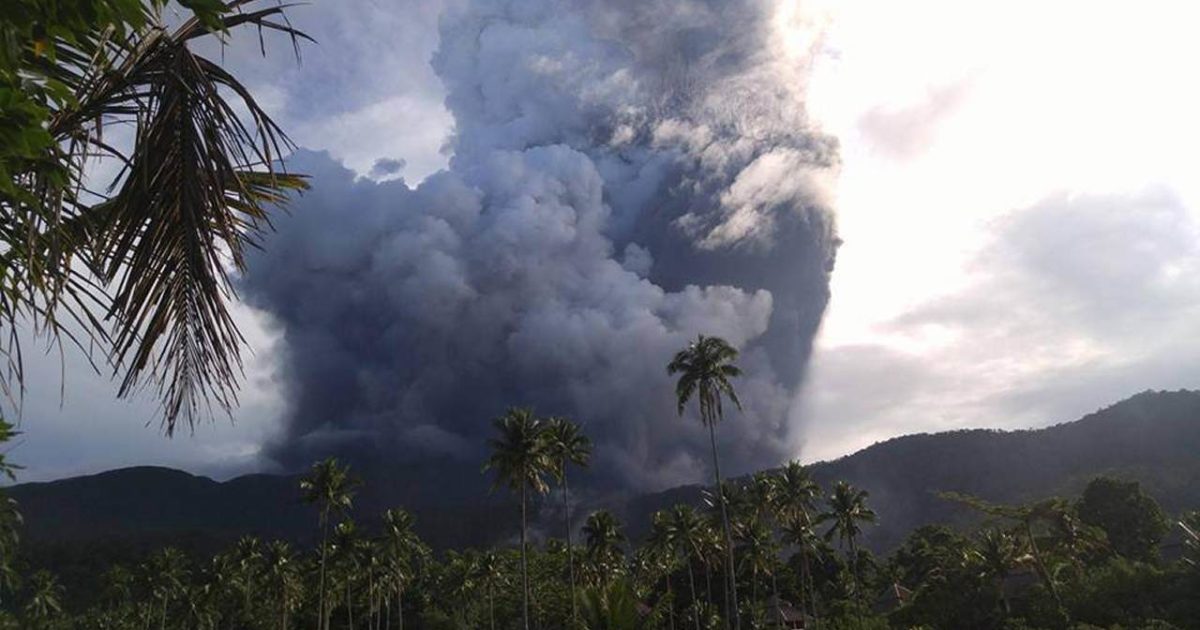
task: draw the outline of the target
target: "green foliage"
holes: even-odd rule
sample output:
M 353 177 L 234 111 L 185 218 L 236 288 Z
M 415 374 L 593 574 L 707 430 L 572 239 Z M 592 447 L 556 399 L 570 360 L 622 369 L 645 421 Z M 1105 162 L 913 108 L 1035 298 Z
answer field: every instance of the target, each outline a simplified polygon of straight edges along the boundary
M 17 568 L 14 563 L 20 538 L 20 531 L 22 520 L 16 501 L 7 495 L 2 487 L 0 487 L 0 602 L 4 601 L 6 593 L 10 593 L 18 587 L 19 583 Z M 0 474 L 13 481 L 20 466 L 7 461 L 5 445 L 19 434 L 11 424 L 0 418 Z
M 580 608 L 584 622 L 589 630 L 640 630 L 646 626 L 642 615 L 638 609 L 638 600 L 632 586 L 626 581 L 615 581 L 605 587 L 597 586 L 586 589 L 580 595 Z
M 346 503 L 348 471 L 334 461 L 318 462 L 305 482 L 305 496 L 330 509 L 330 539 L 310 549 L 246 536 L 212 556 L 166 548 L 95 575 L 95 596 L 86 607 L 71 606 L 71 595 L 51 573 L 32 573 L 0 619 L 0 628 L 162 628 L 169 630 L 234 627 L 249 630 L 293 630 L 317 627 L 398 628 L 402 614 L 406 628 L 520 628 L 527 600 L 531 628 L 715 629 L 730 616 L 723 603 L 721 539 L 715 504 L 705 513 L 683 504 L 655 515 L 651 536 L 627 558 L 619 522 L 605 511 L 589 517 L 581 552 L 588 580 L 576 599 L 568 582 L 568 546 L 556 540 L 509 548 L 451 551 L 435 557 L 413 531 L 413 517 L 400 509 L 387 510 L 378 521 L 351 522 L 334 508 Z M 793 512 L 777 501 L 766 513 L 742 497 L 762 496 L 762 477 L 737 490 L 727 489 L 736 512 L 740 606 L 743 628 L 773 628 L 770 603 L 778 598 L 806 611 L 815 628 L 971 630 L 1200 629 L 1200 573 L 1184 562 L 1158 565 L 1083 549 L 1069 534 L 1073 503 L 1057 501 L 1028 506 L 988 506 L 998 513 L 1031 517 L 1008 530 L 996 522 L 968 536 L 939 525 L 917 529 L 885 562 L 860 549 L 852 556 L 834 551 L 821 537 L 808 534 L 798 540 L 780 523 Z M 1060 594 L 1061 607 L 1033 566 L 1032 545 L 1036 544 Z M 524 566 L 531 586 L 528 601 L 520 584 Z M 1092 559 L 1077 562 L 1080 552 Z
M 1200 511 L 1190 511 L 1182 516 L 1177 523 L 1184 536 L 1184 562 L 1200 572 Z
M 700 415 L 703 424 L 710 426 L 723 419 L 722 399 L 727 397 L 740 409 L 741 405 L 730 379 L 740 376 L 741 371 L 734 363 L 739 353 L 722 338 L 699 335 L 696 341 L 677 353 L 667 368 L 669 374 L 679 374 L 676 390 L 678 412 L 681 416 L 687 403 L 694 395 L 699 399 Z
M 227 411 L 235 404 L 242 338 L 228 311 L 232 293 L 227 269 L 243 269 L 245 251 L 270 224 L 269 207 L 284 203 L 291 192 L 306 187 L 303 178 L 284 172 L 278 164 L 291 143 L 240 82 L 215 63 L 191 50 L 195 41 L 242 26 L 281 32 L 296 42 L 307 37 L 280 20 L 284 6 L 251 7 L 253 0 L 181 0 L 183 22 L 171 29 L 163 18 L 166 0 L 6 0 L 0 19 L 0 261 L 0 325 L 8 329 L 8 346 L 3 351 L 10 378 L 23 385 L 22 358 L 15 326 L 25 321 L 57 342 L 66 339 L 106 362 L 120 378 L 119 395 L 129 395 L 147 381 L 159 391 L 166 432 L 216 406 Z M 85 177 L 88 161 L 106 159 L 121 167 L 119 175 L 106 186 Z M 106 141 L 103 128 L 124 125 L 134 130 L 131 142 Z M 0 382 L 11 395 L 9 378 Z
M 517 492 L 530 490 L 541 495 L 550 489 L 545 477 L 558 468 L 544 437 L 544 421 L 536 416 L 530 408 L 511 408 L 504 415 L 492 421 L 498 435 L 487 442 L 492 452 L 482 470 L 495 472 L 493 487 L 506 486 Z
M 1138 481 L 1123 481 L 1106 477 L 1098 477 L 1088 484 L 1076 506 L 1080 521 L 1103 529 L 1113 551 L 1129 559 L 1147 561 L 1154 559 L 1158 547 L 1169 528 L 1166 516 L 1153 498 L 1143 492 Z
M 594 585 L 602 588 L 621 575 L 624 569 L 625 559 L 623 548 L 625 537 L 616 518 L 609 511 L 601 510 L 589 515 L 583 529 L 585 544 L 585 574 L 589 576 L 589 581 Z

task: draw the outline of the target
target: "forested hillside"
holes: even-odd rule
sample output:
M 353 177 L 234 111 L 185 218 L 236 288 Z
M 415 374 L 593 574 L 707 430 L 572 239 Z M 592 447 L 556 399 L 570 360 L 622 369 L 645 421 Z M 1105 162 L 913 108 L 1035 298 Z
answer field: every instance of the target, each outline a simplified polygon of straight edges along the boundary
M 930 522 L 964 522 L 976 516 L 936 495 L 940 491 L 966 492 L 992 501 L 1013 502 L 1078 493 L 1091 477 L 1104 474 L 1137 480 L 1171 514 L 1200 503 L 1200 392 L 1145 392 L 1075 421 L 1037 430 L 1011 431 L 970 430 L 907 436 L 883 442 L 843 458 L 810 466 L 813 477 L 825 488 L 842 479 L 869 491 L 871 501 L 886 518 L 865 534 L 866 544 L 882 552 L 895 546 L 911 529 Z M 312 510 L 299 503 L 296 476 L 248 475 L 222 483 L 165 468 L 133 468 L 47 483 L 21 484 L 10 489 L 24 512 L 30 544 L 135 539 L 148 548 L 177 537 L 205 548 L 220 546 L 244 533 L 306 542 L 311 534 Z M 416 490 L 438 483 L 415 470 L 396 469 L 392 471 L 356 471 L 368 481 L 355 505 L 363 514 L 375 514 L 392 505 L 403 505 L 421 516 L 417 531 L 435 548 L 481 546 L 513 535 L 516 531 L 496 522 L 495 509 L 509 509 L 511 501 L 503 495 L 487 495 L 483 478 L 474 470 L 465 471 L 479 480 L 477 497 L 431 497 Z M 615 510 L 630 526 L 630 535 L 636 539 L 648 529 L 649 514 L 679 502 L 699 502 L 701 487 L 684 487 L 600 506 Z
M 831 508 L 803 530 L 782 529 L 783 541 L 812 547 L 815 596 L 829 614 L 862 614 L 837 610 L 836 600 L 887 612 L 896 604 L 873 605 L 871 593 L 905 581 L 924 585 L 918 601 L 895 611 L 894 619 L 937 619 L 941 610 L 955 610 L 953 624 L 975 613 L 992 622 L 995 602 L 944 600 L 959 597 L 928 575 L 929 561 L 948 571 L 975 571 L 975 561 L 945 564 L 976 545 L 982 555 L 991 543 L 1004 544 L 1004 568 L 982 582 L 971 597 L 991 598 L 988 581 L 1032 570 L 1017 523 L 1029 518 L 1059 566 L 1102 566 L 1115 551 L 1123 559 L 1103 571 L 1132 571 L 1158 584 L 1133 618 L 1187 618 L 1177 590 L 1187 588 L 1187 572 L 1152 565 L 1164 536 L 1178 558 L 1184 529 L 1169 525 L 1200 502 L 1200 394 L 1193 392 L 1146 392 L 1076 421 L 1038 430 L 1007 432 L 975 430 L 897 438 L 832 462 L 768 471 L 729 483 L 725 494 L 737 529 L 750 588 L 760 583 L 759 571 L 789 571 L 785 591 L 802 594 L 807 570 L 791 560 L 785 569 L 777 567 L 778 544 L 764 524 L 779 516 L 790 482 L 814 505 Z M 355 501 L 335 534 L 332 549 L 386 533 L 396 520 L 446 562 L 434 571 L 484 566 L 464 549 L 509 548 L 518 522 L 510 495 L 482 491 L 474 499 L 414 492 L 438 484 L 417 469 L 355 471 L 367 482 L 359 487 L 352 473 L 328 459 L 305 476 L 248 475 L 222 483 L 170 469 L 141 467 L 46 483 L 23 484 L 9 489 L 25 516 L 20 566 L 65 587 L 71 611 L 104 606 L 103 594 L 115 566 L 148 571 L 164 561 L 177 568 L 207 557 L 224 563 L 244 551 L 258 558 L 260 540 L 292 541 L 302 550 L 322 546 L 321 527 L 309 490 L 323 468 L 343 476 Z M 698 486 L 578 507 L 574 520 L 583 522 L 585 580 L 607 585 L 602 576 L 623 574 L 620 550 L 626 541 L 650 551 L 670 542 L 672 527 L 700 523 L 705 492 Z M 1063 599 L 1052 590 L 1029 592 L 1022 613 L 1041 619 L 1048 601 L 1062 614 L 1077 614 L 1093 619 L 1125 619 L 1098 608 L 1109 597 L 1103 572 L 1067 582 L 1076 600 Z M 533 508 L 540 522 L 534 529 L 556 536 L 562 531 L 562 514 L 550 499 Z M 539 573 L 561 561 L 562 541 L 537 542 L 533 561 Z M 634 555 L 633 575 L 652 576 L 651 557 Z M 839 560 L 830 541 L 842 548 L 849 536 L 851 559 L 863 556 L 857 565 Z M 657 614 L 671 614 L 684 604 L 668 596 L 656 603 Z M 433 592 L 454 581 L 449 574 L 419 587 Z M 1036 569 L 1044 586 L 1059 582 L 1044 569 Z M 1110 527 L 1106 538 L 1082 518 Z M 607 555 L 596 556 L 594 546 L 603 538 Z M 844 522 L 835 519 L 856 509 L 866 510 Z M 511 591 L 501 605 L 514 616 Z M 999 518 L 980 532 L 985 513 Z M 857 585 L 846 595 L 846 570 Z M 508 552 L 494 561 L 511 564 L 516 558 Z M 446 612 L 433 603 L 422 615 Z M 444 592 L 431 602 L 457 601 Z M 750 601 L 763 603 L 762 593 L 751 591 Z M 706 577 L 709 604 L 718 606 Z M 930 524 L 950 524 L 962 533 L 953 532 Z M 557 584 L 544 576 L 538 583 Z
M 905 436 L 880 443 L 843 458 L 811 466 L 812 476 L 826 488 L 841 479 L 868 490 L 872 502 L 885 517 L 863 536 L 866 543 L 880 552 L 896 546 L 910 530 L 927 523 L 965 522 L 978 516 L 937 496 L 939 492 L 963 492 L 999 502 L 1021 502 L 1052 496 L 1076 495 L 1092 477 L 1103 474 L 1136 480 L 1171 514 L 1200 505 L 1200 391 L 1144 392 L 1080 419 L 1042 429 L 1015 431 L 971 430 Z M 632 500 L 627 510 L 630 520 L 676 502 L 699 500 L 701 488 L 681 488 Z

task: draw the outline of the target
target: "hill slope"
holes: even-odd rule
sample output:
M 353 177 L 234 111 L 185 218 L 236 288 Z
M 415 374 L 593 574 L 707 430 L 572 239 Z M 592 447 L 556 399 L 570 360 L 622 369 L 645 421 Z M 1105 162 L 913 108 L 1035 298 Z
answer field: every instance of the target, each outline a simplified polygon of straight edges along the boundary
M 1077 493 L 1092 476 L 1108 474 L 1140 480 L 1170 513 L 1200 506 L 1200 392 L 1145 392 L 1076 421 L 1043 429 L 1011 432 L 972 430 L 907 436 L 880 443 L 844 458 L 812 466 L 813 475 L 826 487 L 842 479 L 869 490 L 881 524 L 869 530 L 866 543 L 877 549 L 890 549 L 915 527 L 930 522 L 963 522 L 972 516 L 935 495 L 941 491 L 967 492 L 995 501 L 1012 502 Z M 170 469 L 141 467 L 45 483 L 21 484 L 10 489 L 26 517 L 26 537 L 36 549 L 84 545 L 92 549 L 120 540 L 146 549 L 170 541 L 187 541 L 198 550 L 210 550 L 246 533 L 307 542 L 316 521 L 311 508 L 298 503 L 296 477 L 251 474 L 222 483 Z M 508 518 L 498 518 L 512 508 L 502 495 L 488 497 L 481 483 L 474 497 L 422 497 L 421 489 L 445 487 L 415 469 L 367 472 L 368 483 L 356 503 L 361 513 L 372 517 L 387 507 L 403 504 L 418 515 L 418 532 L 437 548 L 486 545 L 511 535 Z M 700 487 L 686 487 L 605 504 L 623 516 L 634 539 L 644 532 L 652 512 L 678 502 L 696 502 Z
M 1013 431 L 969 430 L 905 436 L 879 443 L 848 456 L 811 466 L 813 476 L 826 490 L 840 479 L 870 491 L 869 503 L 881 517 L 877 526 L 868 527 L 864 542 L 876 550 L 892 549 L 914 528 L 932 522 L 964 523 L 976 516 L 956 504 L 938 498 L 937 493 L 947 491 L 968 493 L 999 502 L 1022 502 L 1040 498 L 1077 495 L 1091 478 L 1103 474 L 1138 480 L 1169 513 L 1200 507 L 1200 392 L 1144 392 L 1075 421 L 1041 429 Z M 693 486 L 633 499 L 623 511 L 633 524 L 648 522 L 646 514 L 678 502 L 696 502 L 701 489 Z

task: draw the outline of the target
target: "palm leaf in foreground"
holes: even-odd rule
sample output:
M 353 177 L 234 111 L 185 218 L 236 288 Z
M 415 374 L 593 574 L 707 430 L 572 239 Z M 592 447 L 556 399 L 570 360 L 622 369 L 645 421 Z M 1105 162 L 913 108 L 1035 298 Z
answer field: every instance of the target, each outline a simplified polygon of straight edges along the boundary
M 11 330 L 24 318 L 56 339 L 65 335 L 85 347 L 96 341 L 120 379 L 119 394 L 126 397 L 148 384 L 158 391 L 164 428 L 169 435 L 181 420 L 189 426 L 214 407 L 228 413 L 236 403 L 243 339 L 229 309 L 233 296 L 229 273 L 244 271 L 246 253 L 270 226 L 270 209 L 307 185 L 303 177 L 285 172 L 279 161 L 294 145 L 243 85 L 223 67 L 190 49 L 193 41 L 244 25 L 284 33 L 295 43 L 308 37 L 287 24 L 283 4 L 253 11 L 254 0 L 196 2 L 195 14 L 173 31 L 163 23 L 160 1 L 124 3 L 142 7 L 115 24 L 63 34 L 41 43 L 50 53 L 28 55 L 23 70 L 41 78 L 56 90 L 44 129 L 52 140 L 42 154 L 11 175 L 13 185 L 0 194 L 4 273 L 0 283 L 0 317 Z M 83 174 L 86 162 L 97 155 L 121 167 L 107 190 L 92 190 Z M 22 382 L 20 345 L 11 340 L 4 354 L 19 386 Z M 126 144 L 104 140 L 104 127 L 131 127 L 134 137 Z

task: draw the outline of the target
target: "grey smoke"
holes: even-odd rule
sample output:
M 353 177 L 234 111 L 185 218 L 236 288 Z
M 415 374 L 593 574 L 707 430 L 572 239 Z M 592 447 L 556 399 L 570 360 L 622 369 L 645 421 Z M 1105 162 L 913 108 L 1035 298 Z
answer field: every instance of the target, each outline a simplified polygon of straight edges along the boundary
M 253 261 L 241 288 L 248 301 L 272 314 L 284 331 L 289 408 L 286 433 L 269 451 L 283 465 L 295 468 L 329 452 L 375 461 L 476 470 L 493 418 L 510 405 L 531 405 L 543 413 L 567 414 L 584 423 L 597 448 L 590 480 L 598 485 L 655 488 L 704 479 L 708 464 L 706 434 L 693 418 L 677 418 L 666 361 L 698 333 L 721 335 L 743 349 L 740 392 L 747 407 L 720 427 L 724 462 L 735 473 L 777 464 L 794 448 L 788 416 L 825 305 L 837 241 L 823 183 L 837 168 L 836 142 L 810 126 L 803 105 L 806 60 L 784 56 L 774 37 L 773 2 L 668 0 L 476 0 L 442 18 L 440 47 L 431 62 L 447 88 L 447 105 L 456 120 L 450 167 L 417 185 L 359 179 L 323 154 L 300 153 L 291 167 L 313 175 L 313 190 L 302 197 Z
M 405 159 L 399 158 L 379 158 L 373 164 L 369 174 L 373 178 L 380 179 L 385 178 L 399 174 L 407 164 Z

